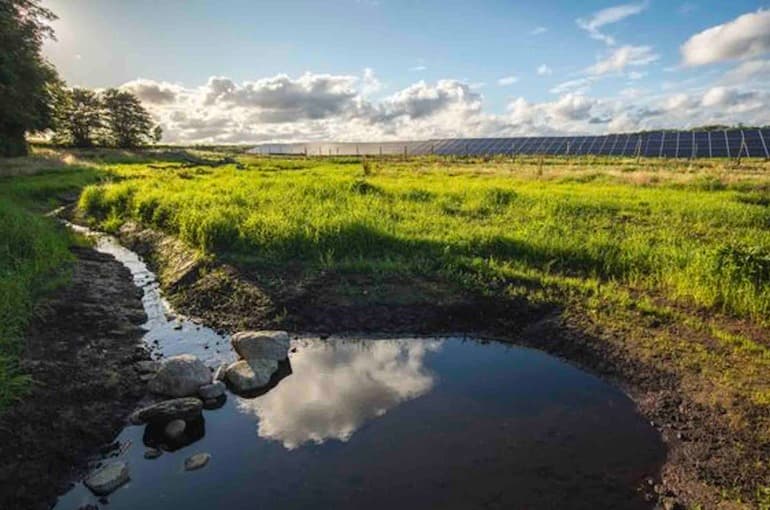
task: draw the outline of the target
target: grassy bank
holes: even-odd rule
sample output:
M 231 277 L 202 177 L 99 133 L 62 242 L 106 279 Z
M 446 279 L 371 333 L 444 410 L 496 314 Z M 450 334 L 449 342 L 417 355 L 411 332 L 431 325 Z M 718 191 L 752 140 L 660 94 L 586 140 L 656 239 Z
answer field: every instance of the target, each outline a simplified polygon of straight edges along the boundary
M 610 281 L 660 294 L 668 298 L 765 322 L 770 315 L 770 180 L 765 174 L 707 167 L 678 172 L 658 163 L 647 169 L 609 162 L 579 166 L 496 163 L 469 165 L 427 161 L 384 164 L 365 175 L 359 163 L 253 159 L 246 171 L 228 167 L 154 171 L 142 166 L 122 166 L 118 172 L 127 179 L 111 186 L 86 188 L 80 207 L 108 229 L 130 218 L 175 234 L 196 248 L 260 267 L 279 266 L 287 261 L 300 261 L 306 270 L 333 269 L 434 273 L 484 287 L 491 278 L 517 276 L 531 278 L 575 277 L 587 281 Z
M 67 231 L 53 219 L 44 217 L 43 212 L 61 203 L 63 195 L 76 193 L 87 183 L 94 182 L 98 173 L 97 169 L 80 166 L 71 166 L 57 157 L 37 156 L 0 161 L 0 410 L 22 394 L 30 381 L 19 369 L 18 361 L 23 345 L 23 334 L 39 298 L 66 281 L 68 264 L 72 259 L 68 247 L 73 241 Z
M 102 228 L 113 231 L 129 219 L 173 235 L 218 261 L 243 269 L 267 295 L 278 296 L 288 290 L 311 286 L 322 303 L 424 306 L 457 292 L 501 300 L 515 300 L 558 305 L 565 321 L 585 335 L 594 358 L 590 365 L 618 376 L 651 399 L 640 406 L 650 418 L 667 425 L 673 441 L 686 445 L 674 450 L 670 479 L 687 501 L 708 507 L 718 500 L 767 504 L 770 469 L 764 453 L 770 449 L 770 165 L 765 162 L 631 160 L 603 158 L 490 160 L 439 159 L 391 160 L 260 158 L 240 155 L 237 164 L 218 166 L 184 166 L 178 162 L 118 164 L 110 167 L 119 180 L 85 189 L 78 204 L 83 215 Z M 225 282 L 209 296 L 217 305 L 237 287 Z M 549 349 L 569 357 L 574 348 L 550 345 Z

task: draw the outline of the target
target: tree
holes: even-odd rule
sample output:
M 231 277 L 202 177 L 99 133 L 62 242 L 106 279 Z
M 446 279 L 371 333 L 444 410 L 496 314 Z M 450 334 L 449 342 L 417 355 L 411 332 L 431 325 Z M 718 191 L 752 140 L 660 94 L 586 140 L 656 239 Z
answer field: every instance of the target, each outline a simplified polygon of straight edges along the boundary
M 27 153 L 26 132 L 43 130 L 50 126 L 51 118 L 50 104 L 52 92 L 59 84 L 56 71 L 42 56 L 41 49 L 44 39 L 53 37 L 53 31 L 47 23 L 57 18 L 52 12 L 41 6 L 38 0 L 0 0 L 0 156 L 19 156 Z
M 152 135 L 153 142 L 157 144 L 161 141 L 163 133 L 162 127 L 159 125 L 157 125 L 153 128 Z
M 151 117 L 138 98 L 130 92 L 116 89 L 109 89 L 104 92 L 102 99 L 104 110 L 106 129 L 107 127 L 105 144 L 122 148 L 130 148 L 140 146 L 153 140 L 153 125 Z
M 76 88 L 69 90 L 63 88 L 55 94 L 53 102 L 53 120 L 52 127 L 54 131 L 53 141 L 58 144 L 71 145 L 77 147 L 89 147 L 93 145 L 96 133 L 104 126 L 102 101 L 96 93 L 88 89 Z

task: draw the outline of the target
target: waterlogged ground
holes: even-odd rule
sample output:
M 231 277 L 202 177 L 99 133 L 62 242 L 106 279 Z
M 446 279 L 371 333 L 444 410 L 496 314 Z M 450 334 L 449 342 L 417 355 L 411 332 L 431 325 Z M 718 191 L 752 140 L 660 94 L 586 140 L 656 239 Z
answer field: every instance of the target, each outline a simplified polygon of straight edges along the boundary
M 110 509 L 210 508 L 249 508 L 263 505 L 278 508 L 592 508 L 649 508 L 634 488 L 655 474 L 665 455 L 653 427 L 636 415 L 633 404 L 620 392 L 573 367 L 537 351 L 458 338 L 378 340 L 296 339 L 290 358 L 292 373 L 266 394 L 250 400 L 230 395 L 223 409 L 205 411 L 203 437 L 188 446 L 154 460 L 143 459 L 143 441 L 152 441 L 142 427 L 128 427 L 118 440 L 129 447 L 123 455 L 130 465 L 132 481 L 110 497 Z M 96 499 L 80 485 L 62 499 L 57 508 L 77 508 Z M 210 464 L 198 472 L 185 472 L 182 466 L 185 457 L 199 451 L 213 454 Z
M 585 372 L 539 351 L 465 338 L 368 339 L 364 338 L 294 338 L 289 360 L 291 368 L 273 389 L 251 400 L 230 394 L 223 408 L 204 411 L 204 421 L 193 428 L 187 445 L 153 460 L 144 459 L 145 445 L 158 446 L 158 437 L 143 426 L 129 426 L 119 435 L 117 455 L 130 463 L 131 482 L 109 496 L 109 509 L 211 508 L 247 508 L 264 505 L 279 508 L 506 508 L 515 507 L 538 508 L 650 508 L 639 488 L 648 488 L 647 479 L 656 477 L 666 453 L 655 430 L 636 413 L 633 403 L 621 392 Z M 143 288 L 148 319 L 146 339 L 158 357 L 191 351 L 213 366 L 233 357 L 226 338 L 207 328 L 171 315 L 153 275 L 139 257 L 108 237 L 99 237 L 97 249 L 114 255 L 132 271 L 136 284 Z M 60 499 L 56 509 L 74 509 L 99 501 L 81 483 Z M 199 451 L 212 454 L 212 461 L 200 471 L 184 472 L 184 458 Z

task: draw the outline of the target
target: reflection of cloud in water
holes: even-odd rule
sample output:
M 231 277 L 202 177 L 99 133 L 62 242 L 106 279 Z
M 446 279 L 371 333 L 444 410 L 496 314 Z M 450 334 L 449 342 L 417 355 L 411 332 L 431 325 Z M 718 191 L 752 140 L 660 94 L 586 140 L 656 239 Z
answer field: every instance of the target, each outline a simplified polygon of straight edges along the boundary
M 263 396 L 253 400 L 239 400 L 240 409 L 256 414 L 259 419 L 258 431 L 259 437 L 280 441 L 288 449 L 293 449 L 308 441 L 321 443 L 330 438 L 345 441 L 367 420 L 382 415 L 401 402 L 415 398 L 429 391 L 434 383 L 434 376 L 423 366 L 425 353 L 440 350 L 441 340 L 383 340 L 354 342 L 347 340 L 296 342 L 297 352 L 291 356 L 292 375 L 284 380 L 275 388 Z

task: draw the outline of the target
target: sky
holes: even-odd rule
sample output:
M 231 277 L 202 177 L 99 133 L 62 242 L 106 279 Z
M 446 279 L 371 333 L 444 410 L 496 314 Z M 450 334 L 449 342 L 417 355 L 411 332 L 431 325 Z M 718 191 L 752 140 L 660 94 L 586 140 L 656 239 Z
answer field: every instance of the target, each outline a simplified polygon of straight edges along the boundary
M 43 51 L 69 85 L 95 88 L 120 87 L 135 92 L 163 128 L 167 143 L 245 143 L 311 141 L 374 141 L 464 137 L 600 134 L 662 128 L 686 128 L 708 124 L 770 124 L 770 0 L 643 0 L 627 2 L 607 0 L 277 0 L 41 0 L 60 17 L 53 24 L 57 39 L 46 43 Z

